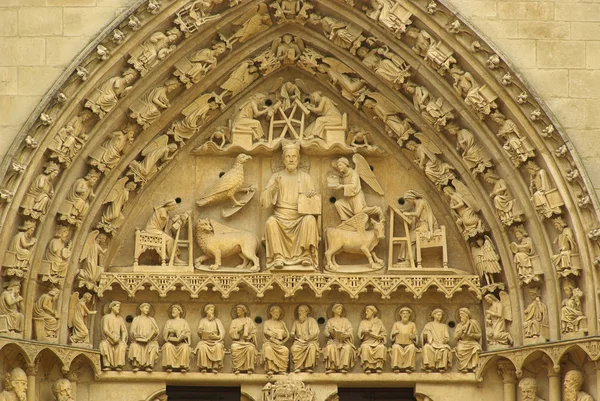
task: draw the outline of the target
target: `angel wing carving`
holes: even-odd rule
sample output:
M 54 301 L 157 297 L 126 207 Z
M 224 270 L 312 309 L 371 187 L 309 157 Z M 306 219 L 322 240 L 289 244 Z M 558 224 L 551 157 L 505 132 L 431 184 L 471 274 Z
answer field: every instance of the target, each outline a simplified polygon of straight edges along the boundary
M 341 223 L 337 228 L 342 229 L 340 230 L 354 231 L 364 235 L 366 231 L 366 227 L 369 217 L 366 213 L 359 213 L 351 218 Z
M 90 251 L 95 245 L 96 239 L 99 233 L 99 231 L 97 230 L 93 230 L 88 236 L 85 243 L 82 251 L 80 257 L 79 261 L 81 262 L 87 259 L 90 255 Z
M 355 168 L 361 179 L 372 189 L 379 195 L 384 195 L 384 191 L 370 167 L 368 163 L 364 157 L 356 152 L 352 159 L 355 164 Z
M 160 149 L 164 148 L 168 146 L 168 141 L 169 139 L 167 135 L 162 135 L 152 141 L 142 152 L 142 156 L 146 156 Z
M 75 310 L 76 309 L 79 302 L 79 296 L 78 292 L 75 292 L 71 295 L 69 303 L 69 308 L 67 322 L 69 328 L 73 328 L 73 322 Z
M 502 304 L 503 314 L 504 319 L 509 320 L 507 321 L 512 321 L 512 312 L 509 294 L 508 293 L 504 291 L 500 291 L 499 296 L 500 300 Z
M 232 233 L 238 233 L 243 231 L 236 229 L 235 229 L 220 223 L 212 219 L 209 220 L 215 234 Z
M 471 193 L 468 189 L 466 185 L 457 179 L 452 180 L 452 184 L 456 190 L 456 193 L 460 195 L 464 202 L 472 209 L 476 212 L 478 212 L 481 210 Z
M 421 145 L 431 152 L 437 155 L 442 154 L 442 151 L 438 148 L 436 144 L 429 139 L 428 136 L 422 133 L 417 133 L 413 135 L 420 141 Z
M 126 191 L 125 186 L 129 180 L 129 177 L 124 177 L 120 179 L 117 182 L 110 191 L 107 196 L 103 202 L 103 204 L 111 203 L 116 201 L 120 199 L 123 193 Z

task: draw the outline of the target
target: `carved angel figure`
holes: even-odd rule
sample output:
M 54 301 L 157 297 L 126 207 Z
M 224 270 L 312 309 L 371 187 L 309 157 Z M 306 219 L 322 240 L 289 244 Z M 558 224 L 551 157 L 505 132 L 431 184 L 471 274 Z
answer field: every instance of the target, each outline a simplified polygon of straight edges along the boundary
M 514 255 L 513 259 L 517 270 L 520 281 L 527 284 L 533 280 L 535 280 L 535 275 L 532 262 L 532 257 L 534 256 L 533 245 L 532 241 L 528 234 L 522 226 L 517 226 L 513 231 L 518 242 L 512 242 L 510 248 Z
M 250 374 L 254 371 L 256 362 L 257 348 L 256 333 L 257 329 L 253 321 L 249 316 L 249 311 L 247 307 L 241 303 L 235 306 L 235 317 L 231 322 L 229 334 L 233 341 L 231 347 L 232 368 L 235 374 L 243 372 Z
M 451 182 L 455 187 L 448 186 L 444 187 L 443 191 L 450 199 L 450 207 L 456 220 L 456 223 L 460 229 L 464 238 L 468 239 L 484 232 L 484 227 L 483 223 L 477 214 L 480 209 L 471 194 L 463 183 L 455 179 Z
M 125 218 L 123 211 L 124 206 L 128 201 L 130 196 L 130 192 L 136 190 L 136 183 L 129 181 L 129 177 L 120 178 L 104 200 L 103 204 L 107 204 L 98 227 L 110 234 L 115 232 L 121 225 Z
M 272 116 L 274 112 L 273 107 L 268 107 L 264 105 L 266 97 L 263 93 L 257 93 L 251 95 L 246 102 L 241 105 L 231 121 L 231 129 L 234 136 L 237 133 L 251 133 L 253 141 L 265 141 L 265 134 L 261 123 L 258 118 L 267 115 Z
M 57 288 L 52 288 L 40 296 L 34 305 L 32 313 L 36 335 L 36 339 L 43 341 L 49 339 L 56 339 L 58 336 L 58 331 L 59 327 L 58 320 L 61 316 L 56 307 L 56 301 L 60 292 Z
M 477 141 L 474 136 L 469 130 L 461 128 L 456 123 L 450 123 L 444 129 L 451 135 L 456 136 L 457 142 L 456 149 L 461 152 L 461 157 L 473 175 L 476 176 L 493 166 L 488 155 L 486 155 L 481 145 Z
M 408 140 L 410 136 L 415 134 L 416 132 L 412 126 L 411 121 L 407 118 L 402 119 L 400 116 L 400 110 L 393 106 L 392 102 L 378 92 L 369 92 L 366 99 L 363 104 L 366 109 L 374 111 L 375 115 L 385 124 L 385 129 L 389 136 L 395 139 L 401 145 Z
M 85 107 L 91 110 L 101 119 L 108 113 L 114 109 L 120 99 L 126 96 L 133 88 L 132 84 L 137 76 L 137 72 L 132 68 L 125 70 L 121 76 L 116 76 L 109 79 L 97 88 L 93 90 L 91 95 L 86 100 Z
M 152 372 L 153 368 L 158 357 L 159 347 L 158 343 L 159 329 L 155 319 L 150 315 L 151 305 L 147 303 L 143 303 L 138 307 L 139 313 L 133 320 L 131 324 L 130 331 L 131 342 L 128 352 L 128 358 L 133 368 L 134 373 L 144 368 L 147 372 Z
M 464 307 L 459 309 L 458 314 L 458 322 L 455 329 L 453 337 L 456 342 L 455 353 L 456 351 L 457 366 L 460 372 L 465 372 L 474 371 L 478 365 L 479 359 L 479 353 L 481 349 L 480 341 L 482 333 L 478 322 L 471 317 L 471 313 L 468 308 Z
M 121 131 L 115 131 L 109 134 L 107 139 L 98 147 L 91 151 L 89 164 L 93 166 L 102 172 L 106 172 L 112 169 L 118 164 L 125 149 L 129 144 L 133 143 L 135 133 L 135 129 L 132 125 L 128 125 Z
M 223 34 L 219 33 L 220 39 L 226 43 L 227 48 L 231 49 L 233 44 L 237 42 L 243 43 L 258 34 L 268 29 L 272 24 L 267 5 L 264 3 L 259 3 L 257 7 L 249 10 L 236 20 L 232 22 L 232 25 L 241 26 L 230 38 L 226 38 Z
M 422 348 L 423 366 L 426 371 L 438 370 L 443 372 L 452 366 L 451 349 L 448 343 L 450 338 L 447 324 L 443 323 L 444 312 L 440 309 L 434 309 L 431 313 L 429 322 L 424 327 L 421 335 L 423 347 Z
M 235 69 L 224 83 L 219 86 L 223 91 L 220 96 L 223 98 L 226 96 L 234 97 L 247 87 L 259 77 L 258 69 L 254 64 L 254 60 L 248 59 L 241 62 L 239 66 Z
M 324 333 L 327 339 L 327 344 L 324 350 L 324 358 L 326 373 L 340 372 L 345 373 L 354 366 L 356 357 L 356 348 L 354 345 L 354 338 L 352 326 L 350 322 L 344 315 L 344 308 L 342 304 L 335 304 L 332 308 L 332 315 L 327 321 Z
M 485 279 L 486 285 L 491 285 L 495 283 L 493 275 L 501 273 L 502 269 L 499 262 L 500 259 L 489 236 L 485 235 L 484 237 L 477 237 L 475 243 L 471 243 L 471 253 L 479 276 Z
M 21 205 L 23 215 L 28 216 L 34 219 L 38 219 L 42 216 L 46 214 L 51 200 L 54 195 L 54 190 L 53 181 L 58 175 L 60 171 L 60 167 L 55 162 L 49 162 L 46 166 L 43 173 L 39 174 L 31 184 L 25 196 Z
M 137 100 L 130 106 L 131 112 L 130 117 L 136 121 L 141 126 L 145 129 L 160 117 L 162 110 L 170 107 L 170 102 L 168 96 L 168 94 L 179 87 L 179 82 L 174 79 L 168 79 L 164 85 L 154 88 L 142 98 Z
M 522 163 L 535 156 L 535 152 L 529 144 L 528 140 L 522 135 L 517 126 L 512 120 L 508 119 L 502 114 L 497 111 L 490 115 L 491 119 L 500 126 L 497 132 L 497 137 L 504 141 L 503 147 L 509 154 L 515 166 L 518 166 Z
M 378 316 L 379 312 L 377 308 L 372 305 L 367 305 L 364 311 L 364 319 L 360 322 L 357 333 L 358 337 L 361 341 L 359 352 L 362 367 L 365 372 L 370 373 L 374 372 L 378 373 L 382 373 L 384 364 L 386 359 L 386 349 L 385 345 L 387 337 L 387 332 L 383 323 Z
M 197 365 L 201 372 L 217 372 L 222 369 L 225 352 L 224 342 L 225 330 L 221 320 L 216 317 L 216 307 L 212 304 L 208 304 L 203 308 L 204 313 L 202 318 L 199 323 L 198 329 L 198 333 L 200 340 L 194 352 L 197 356 Z
M 454 80 L 453 86 L 455 90 L 464 100 L 465 104 L 471 108 L 480 115 L 480 119 L 488 115 L 498 107 L 494 100 L 497 96 L 487 89 L 486 85 L 480 86 L 469 71 L 466 72 L 458 67 L 453 67 L 450 71 L 451 75 Z
M 74 292 L 71 296 L 69 305 L 68 322 L 68 326 L 71 330 L 70 337 L 69 336 L 71 344 L 91 347 L 89 335 L 89 330 L 87 324 L 87 318 L 89 315 L 96 314 L 98 311 L 90 311 L 86 305 L 92 300 L 92 294 L 88 292 L 84 293 L 80 300 L 78 292 Z
M 395 374 L 401 371 L 412 371 L 416 369 L 417 335 L 417 331 L 416 324 L 412 321 L 413 315 L 413 310 L 407 307 L 403 307 L 396 313 L 396 320 L 393 325 L 390 335 L 390 339 L 392 343 L 391 352 L 391 366 Z
M 313 5 L 308 0 L 278 0 L 269 6 L 274 9 L 274 16 L 278 24 L 284 23 L 287 20 L 294 20 L 301 24 L 305 24 L 309 18 L 308 12 L 313 9 Z
M 167 372 L 171 372 L 177 370 L 183 373 L 189 370 L 191 351 L 190 345 L 191 341 L 191 330 L 188 323 L 185 319 L 185 313 L 183 308 L 180 304 L 175 304 L 170 307 L 169 314 L 170 318 L 165 324 L 163 331 L 164 344 L 161 351 L 162 355 L 162 360 L 161 365 Z
M 85 176 L 76 180 L 69 191 L 66 196 L 65 202 L 61 203 L 59 210 L 59 220 L 64 221 L 70 224 L 78 226 L 81 222 L 81 220 L 87 213 L 89 209 L 90 203 L 96 196 L 94 191 L 94 187 L 99 178 L 100 174 L 97 170 L 91 169 Z
M 484 174 L 484 180 L 494 186 L 489 196 L 493 199 L 493 203 L 498 217 L 505 226 L 509 226 L 516 222 L 522 221 L 522 213 L 516 209 L 516 201 L 510 193 L 506 184 L 506 182 L 494 173 L 489 171 Z
M 316 320 L 310 314 L 312 309 L 307 305 L 301 305 L 296 309 L 297 315 L 289 335 L 294 339 L 291 349 L 292 359 L 294 363 L 294 373 L 305 371 L 311 374 L 317 366 L 319 353 L 320 349 L 319 344 L 319 339 L 320 331 Z
M 310 139 L 316 137 L 324 139 L 328 127 L 340 127 L 343 123 L 343 117 L 336 103 L 328 97 L 323 95 L 321 91 L 315 91 L 310 96 L 310 103 L 306 104 L 307 109 L 318 116 L 311 124 L 307 126 L 304 132 L 304 139 Z
M 512 321 L 512 313 L 509 295 L 504 291 L 500 291 L 499 295 L 500 299 L 490 293 L 483 297 L 489 306 L 485 312 L 486 318 L 486 336 L 488 347 L 493 347 L 493 349 L 505 348 L 513 344 L 513 340 L 512 337 L 506 328 L 506 321 Z
M 376 217 L 380 221 L 384 218 L 382 210 L 379 206 L 368 206 L 362 189 L 361 180 L 365 182 L 368 186 L 378 194 L 383 196 L 384 192 L 376 177 L 373 173 L 366 159 L 361 155 L 357 153 L 352 157 L 356 168 L 352 168 L 347 158 L 341 157 L 331 164 L 338 170 L 341 175 L 341 182 L 332 189 L 343 190 L 344 197 L 335 201 L 334 205 L 341 220 L 345 221 L 355 216 L 360 213 L 365 213 L 371 217 Z
M 40 275 L 42 276 L 42 280 L 51 282 L 55 284 L 59 284 L 61 280 L 65 277 L 71 253 L 72 243 L 69 238 L 70 234 L 69 228 L 65 226 L 59 226 L 53 238 L 49 242 L 46 249 L 40 270 Z
M 302 169 L 298 169 L 300 162 L 300 147 L 298 143 L 292 142 L 284 142 L 282 146 L 282 157 L 285 168 L 280 171 L 276 171 L 270 178 L 261 195 L 261 207 L 266 208 L 274 207 L 274 213 L 266 220 L 265 231 L 267 268 L 282 268 L 286 266 L 302 265 L 308 268 L 317 266 L 319 236 L 316 218 L 313 214 L 299 213 L 300 194 L 309 201 L 314 197 L 318 195 L 313 178 Z
M 329 16 L 322 17 L 316 13 L 312 13 L 308 21 L 313 24 L 320 24 L 325 36 L 337 46 L 349 50 L 352 55 L 356 54 L 356 52 L 366 38 L 362 34 L 362 28 L 358 25 L 345 22 Z
M 587 318 L 584 314 L 581 300 L 584 295 L 581 289 L 578 288 L 572 279 L 566 278 L 568 279 L 563 279 L 562 287 L 564 294 L 564 298 L 562 302 L 561 315 L 561 333 L 568 333 L 587 332 Z
M 23 277 L 24 273 L 28 271 L 33 250 L 33 247 L 37 244 L 37 239 L 33 237 L 36 229 L 36 221 L 27 220 L 19 228 L 19 232 L 13 237 L 4 255 L 2 265 L 2 271 L 5 276 L 12 276 Z
M 530 176 L 530 184 L 529 189 L 532 196 L 531 199 L 537 212 L 544 218 L 549 218 L 553 215 L 561 213 L 561 207 L 563 203 L 561 198 L 559 202 L 551 200 L 548 193 L 555 192 L 555 188 L 554 188 L 550 178 L 545 170 L 532 161 L 527 164 L 527 168 Z
M 276 39 L 272 44 L 272 51 L 279 62 L 284 65 L 294 65 L 304 50 L 304 42 L 299 38 L 285 33 L 281 38 Z
M 357 52 L 358 56 L 362 59 L 362 63 L 367 67 L 371 69 L 382 79 L 396 89 L 400 89 L 402 85 L 411 75 L 410 68 L 406 61 L 388 49 L 387 45 L 370 50 L 365 47 L 360 47 Z
M 141 44 L 132 50 L 128 61 L 136 70 L 140 72 L 141 76 L 144 76 L 161 61 L 176 49 L 176 43 L 182 35 L 178 28 L 172 28 L 165 33 L 161 32 L 155 32 Z
M 414 153 L 415 157 L 414 161 L 425 174 L 438 188 L 442 188 L 455 178 L 454 170 L 452 166 L 440 160 L 437 155 L 442 154 L 441 150 L 423 134 L 414 134 L 421 141 L 418 143 L 414 140 L 409 140 L 404 147 Z
M 549 331 L 548 312 L 548 308 L 542 301 L 539 292 L 539 288 L 533 287 L 529 287 L 528 290 L 531 302 L 524 311 L 524 317 L 523 330 L 525 339 L 532 339 L 537 342 L 538 341 L 545 342 L 548 337 Z
M 200 127 L 204 124 L 208 117 L 208 115 L 211 111 L 225 106 L 220 96 L 214 92 L 210 92 L 200 96 L 180 112 L 184 115 L 184 118 L 173 122 L 167 134 L 173 137 L 176 142 L 183 146 L 187 140 L 199 131 Z
M 121 371 L 125 365 L 128 336 L 128 332 L 123 318 L 120 314 L 121 302 L 112 300 L 108 306 L 109 312 L 103 316 L 101 323 L 102 333 L 102 340 L 99 345 L 99 349 L 102 357 L 102 365 L 104 371 L 112 370 Z
M 560 231 L 560 234 L 555 238 L 554 243 L 558 245 L 558 253 L 552 256 L 552 262 L 558 273 L 564 276 L 574 272 L 577 276 L 578 274 L 577 270 L 573 270 L 574 267 L 572 258 L 573 254 L 577 252 L 577 247 L 572 229 L 568 225 L 561 217 L 558 217 L 553 220 L 553 224 L 556 229 Z
M 403 84 L 403 87 L 408 94 L 413 97 L 413 104 L 416 110 L 420 112 L 424 119 L 438 130 L 447 125 L 449 121 L 454 119 L 453 108 L 442 97 L 434 98 L 425 87 L 417 85 L 411 82 Z
M 107 249 L 103 247 L 107 241 L 107 236 L 94 229 L 88 236 L 80 256 L 79 262 L 81 263 L 81 268 L 79 269 L 77 278 L 79 287 L 85 286 L 87 289 L 91 290 L 95 289 L 102 273 L 104 272 L 103 261 L 103 256 Z
M 224 42 L 218 41 L 209 48 L 200 49 L 187 58 L 185 58 L 175 63 L 175 69 L 174 74 L 179 80 L 183 84 L 189 89 L 196 83 L 200 81 L 202 77 L 212 70 L 217 67 L 218 61 L 218 57 L 227 50 L 226 44 Z
M 251 272 L 255 272 L 259 271 L 259 259 L 257 255 L 260 241 L 257 236 L 251 232 L 234 229 L 219 223 L 211 219 L 199 219 L 196 225 L 196 240 L 203 254 L 196 258 L 195 263 L 196 268 L 200 268 L 203 262 L 214 258 L 214 263 L 210 267 L 211 270 L 218 270 L 221 266 L 222 259 L 236 254 L 242 258 L 242 264 L 238 265 L 235 269 L 247 269 Z
M 327 57 L 322 59 L 322 63 L 318 67 L 318 71 L 326 74 L 329 78 L 329 83 L 335 88 L 339 87 L 341 90 L 341 95 L 346 99 L 353 102 L 355 107 L 359 107 L 364 99 L 364 94 L 368 91 L 367 83 L 361 78 L 355 78 L 348 75 L 356 72 L 338 60 L 334 58 Z
M 127 175 L 133 176 L 135 182 L 140 182 L 142 186 L 148 182 L 162 167 L 162 163 L 172 160 L 173 156 L 172 154 L 177 150 L 178 146 L 175 144 L 169 144 L 169 137 L 166 135 L 161 135 L 154 140 L 143 150 L 141 154 L 143 158 L 141 161 L 131 161 Z
M 274 305 L 269 308 L 269 314 L 270 318 L 264 322 L 263 337 L 262 356 L 265 362 L 265 369 L 267 374 L 280 373 L 286 373 L 289 359 L 289 351 L 285 344 L 290 339 L 290 334 L 285 323 L 281 320 L 283 317 L 283 310 L 279 305 Z
M 6 322 L 2 331 L 4 335 L 12 335 L 21 336 L 24 329 L 24 316 L 21 311 L 24 309 L 23 298 L 20 294 L 21 288 L 21 284 L 19 280 L 13 278 L 5 285 L 5 289 L 0 294 L 0 318 Z
M 88 138 L 86 131 L 85 122 L 91 118 L 92 114 L 89 110 L 84 110 L 78 115 L 72 118 L 64 127 L 59 130 L 54 139 L 54 142 L 49 146 L 50 152 L 49 157 L 58 161 L 68 167 L 72 162 L 74 157 L 81 149 L 87 140 Z

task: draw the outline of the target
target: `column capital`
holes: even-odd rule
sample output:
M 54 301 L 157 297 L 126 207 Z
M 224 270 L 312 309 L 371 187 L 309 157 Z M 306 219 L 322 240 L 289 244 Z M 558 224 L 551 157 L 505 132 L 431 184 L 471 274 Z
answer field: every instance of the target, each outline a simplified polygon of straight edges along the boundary
M 497 363 L 498 374 L 502 379 L 503 383 L 516 383 L 517 376 L 517 372 L 515 366 L 511 361 L 507 360 L 502 360 Z

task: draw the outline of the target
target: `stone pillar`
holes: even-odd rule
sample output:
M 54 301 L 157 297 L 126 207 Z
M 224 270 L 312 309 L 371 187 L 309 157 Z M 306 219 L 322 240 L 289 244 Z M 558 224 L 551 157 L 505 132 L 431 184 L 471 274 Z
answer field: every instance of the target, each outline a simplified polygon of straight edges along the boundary
M 507 360 L 503 360 L 498 362 L 498 375 L 502 378 L 503 386 L 503 401 L 516 401 L 516 370 L 512 362 Z
M 27 401 L 37 401 L 36 394 L 36 385 L 37 367 L 34 363 L 27 365 L 25 370 L 27 375 Z
M 562 401 L 561 376 L 560 371 L 556 372 L 552 371 L 554 372 L 549 372 L 548 376 L 549 380 L 549 401 Z

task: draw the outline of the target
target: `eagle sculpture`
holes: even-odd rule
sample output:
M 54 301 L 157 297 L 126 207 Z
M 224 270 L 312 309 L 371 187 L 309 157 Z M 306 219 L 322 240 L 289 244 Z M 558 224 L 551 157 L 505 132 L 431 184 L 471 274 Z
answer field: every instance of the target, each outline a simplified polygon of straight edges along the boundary
M 223 201 L 227 199 L 232 199 L 234 207 L 240 207 L 246 204 L 235 199 L 235 194 L 240 191 L 251 191 L 251 186 L 243 189 L 244 177 L 244 163 L 252 159 L 251 156 L 244 154 L 239 154 L 236 158 L 235 165 L 222 175 L 216 185 L 201 197 L 196 203 L 198 207 L 202 207 Z

